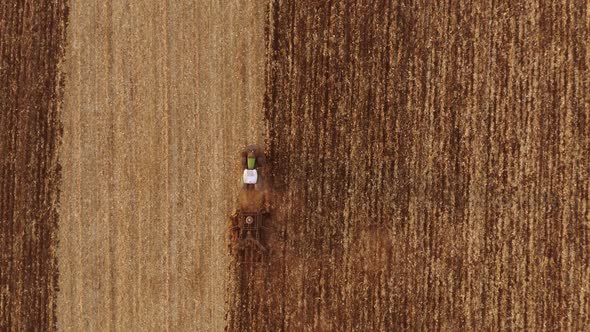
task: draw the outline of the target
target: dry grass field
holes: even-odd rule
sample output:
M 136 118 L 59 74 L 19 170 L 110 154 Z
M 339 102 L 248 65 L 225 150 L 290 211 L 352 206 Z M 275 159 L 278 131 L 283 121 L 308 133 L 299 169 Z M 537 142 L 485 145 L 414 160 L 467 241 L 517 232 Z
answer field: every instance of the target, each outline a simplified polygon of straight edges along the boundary
M 67 1 L 39 1 L 0 5 L 0 198 L 0 330 L 127 331 L 433 331 L 480 330 L 581 331 L 590 329 L 590 3 L 576 0 L 538 1 L 277 1 Z M 227 224 L 239 196 L 239 153 L 246 144 L 257 144 L 266 150 L 272 203 L 267 262 L 253 267 L 238 264 L 228 251 Z
M 64 131 L 61 153 L 63 179 L 59 228 L 60 242 L 58 257 L 60 273 L 57 315 L 60 330 L 85 331 L 220 331 L 224 329 L 225 298 L 229 261 L 225 241 L 225 222 L 234 207 L 239 181 L 236 159 L 246 142 L 262 142 L 263 115 L 261 111 L 264 89 L 264 6 L 242 2 L 196 2 L 192 1 L 104 2 L 70 1 L 65 97 L 62 115 Z

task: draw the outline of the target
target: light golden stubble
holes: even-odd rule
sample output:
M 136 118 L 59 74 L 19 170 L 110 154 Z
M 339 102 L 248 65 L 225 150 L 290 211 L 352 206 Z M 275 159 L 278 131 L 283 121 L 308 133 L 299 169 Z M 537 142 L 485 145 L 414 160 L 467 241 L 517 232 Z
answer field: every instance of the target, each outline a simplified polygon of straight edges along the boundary
M 224 329 L 224 305 L 228 280 L 224 230 L 226 218 L 234 207 L 239 176 L 236 170 L 240 149 L 247 143 L 263 144 L 262 101 L 264 89 L 264 7 L 263 3 L 170 1 L 89 3 L 82 1 L 71 1 L 68 48 L 65 69 L 67 76 L 63 117 L 64 135 L 61 155 L 63 178 L 60 218 L 58 325 L 59 330 L 184 330 L 217 331 Z

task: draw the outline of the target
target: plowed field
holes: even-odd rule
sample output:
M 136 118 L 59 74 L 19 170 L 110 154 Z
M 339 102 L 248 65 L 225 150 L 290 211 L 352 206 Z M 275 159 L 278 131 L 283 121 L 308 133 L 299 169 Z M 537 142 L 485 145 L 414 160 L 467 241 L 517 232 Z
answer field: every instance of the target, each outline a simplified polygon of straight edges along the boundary
M 523 2 L 492 1 L 467 4 L 461 1 L 421 2 L 399 1 L 312 2 L 276 1 L 270 6 L 265 114 L 276 201 L 275 227 L 272 262 L 267 270 L 244 275 L 230 311 L 229 330 L 289 331 L 508 330 L 584 330 L 590 326 L 590 131 L 589 34 L 590 14 L 585 1 Z
M 64 1 L 41 1 L 29 2 L 1 1 L 0 6 L 0 331 L 36 331 L 51 330 L 55 325 L 55 298 L 57 291 L 57 268 L 56 257 L 60 168 L 57 158 L 60 133 L 59 108 L 62 84 L 58 68 L 63 53 L 67 12 Z

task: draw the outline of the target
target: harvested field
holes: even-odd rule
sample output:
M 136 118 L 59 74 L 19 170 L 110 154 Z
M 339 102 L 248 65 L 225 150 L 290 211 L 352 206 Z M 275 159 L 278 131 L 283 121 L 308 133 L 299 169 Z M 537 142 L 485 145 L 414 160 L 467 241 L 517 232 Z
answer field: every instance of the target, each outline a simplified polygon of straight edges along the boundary
M 56 260 L 57 230 L 57 203 L 59 192 L 60 171 L 57 158 L 57 150 L 61 128 L 59 122 L 59 101 L 61 93 L 61 80 L 58 70 L 59 60 L 63 54 L 67 12 L 63 1 L 45 1 L 25 2 L 1 1 L 0 6 L 0 331 L 32 331 L 51 330 L 55 324 L 55 295 L 57 291 L 57 267 Z
M 86 331 L 223 331 L 228 259 L 225 238 L 226 220 L 235 205 L 239 182 L 238 155 L 246 142 L 262 143 L 262 115 L 264 60 L 264 7 L 243 3 L 176 1 L 122 2 L 92 2 L 72 0 L 70 6 L 69 42 L 65 69 L 67 77 L 63 115 L 64 135 L 61 156 L 64 177 L 61 196 L 59 261 L 60 275 L 57 315 L 59 330 Z

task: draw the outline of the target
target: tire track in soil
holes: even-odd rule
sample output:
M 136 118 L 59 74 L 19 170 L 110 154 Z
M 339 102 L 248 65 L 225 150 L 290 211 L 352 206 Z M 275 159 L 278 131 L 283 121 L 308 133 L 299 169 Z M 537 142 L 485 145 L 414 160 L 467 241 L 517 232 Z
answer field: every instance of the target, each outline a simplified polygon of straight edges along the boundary
M 5 2 L 0 3 L 0 111 L 0 331 L 13 331 L 52 330 L 55 326 L 55 302 L 58 274 L 56 257 L 60 171 L 57 154 L 62 128 L 59 121 L 62 80 L 59 69 L 60 61 L 63 55 L 67 9 L 65 1 Z
M 267 46 L 267 80 L 265 106 L 269 153 L 275 193 L 270 265 L 242 276 L 241 297 L 234 298 L 228 313 L 229 331 L 363 331 L 492 329 L 541 330 L 586 330 L 590 324 L 590 238 L 590 131 L 589 40 L 590 14 L 585 3 L 565 0 L 549 3 L 531 1 L 466 4 L 449 0 L 430 4 L 401 1 L 314 2 L 272 1 L 269 7 Z

